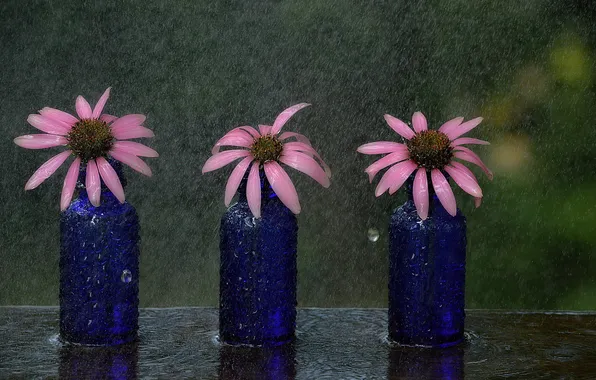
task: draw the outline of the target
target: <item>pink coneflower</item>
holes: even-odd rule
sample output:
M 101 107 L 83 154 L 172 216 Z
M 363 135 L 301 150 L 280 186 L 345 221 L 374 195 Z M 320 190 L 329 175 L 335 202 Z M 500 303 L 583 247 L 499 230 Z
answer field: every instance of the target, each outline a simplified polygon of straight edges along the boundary
M 243 177 L 250 166 L 246 189 L 247 200 L 251 211 L 255 217 L 259 218 L 261 214 L 261 185 L 259 171 L 262 167 L 268 181 L 282 203 L 297 215 L 301 209 L 296 189 L 288 175 L 280 164 L 282 163 L 308 175 L 325 187 L 329 187 L 331 174 L 329 168 L 324 162 L 305 136 L 292 132 L 286 132 L 279 134 L 283 126 L 295 113 L 310 105 L 302 102 L 285 110 L 277 117 L 272 126 L 260 125 L 258 131 L 250 126 L 243 126 L 235 128 L 222 137 L 214 146 L 212 152 L 213 156 L 208 159 L 202 168 L 202 172 L 206 173 L 220 168 L 238 159 L 243 158 L 233 170 L 228 180 L 225 191 L 225 206 L 229 205 L 238 188 Z M 244 148 L 218 152 L 221 146 L 232 146 Z M 296 141 L 285 141 L 293 137 Z
M 423 221 L 428 217 L 429 203 L 427 172 L 429 172 L 434 191 L 442 205 L 450 215 L 455 216 L 457 212 L 456 201 L 448 181 L 441 171 L 444 171 L 466 192 L 474 197 L 476 206 L 479 207 L 483 193 L 473 173 L 465 165 L 453 159 L 458 159 L 478 165 L 492 181 L 493 174 L 475 153 L 461 145 L 472 144 L 488 145 L 488 142 L 468 137 L 460 137 L 480 124 L 483 119 L 479 117 L 463 123 L 463 118 L 459 117 L 446 122 L 437 130 L 428 130 L 426 117 L 420 112 L 415 112 L 412 117 L 413 130 L 404 122 L 388 114 L 384 116 L 390 127 L 408 142 L 404 143 L 382 141 L 365 144 L 359 147 L 357 151 L 364 154 L 388 154 L 368 167 L 365 171 L 369 176 L 370 183 L 379 171 L 386 167 L 391 166 L 383 176 L 377 186 L 375 193 L 377 197 L 388 190 L 391 195 L 401 187 L 414 171 L 416 171 L 413 183 L 413 199 L 419 216 Z
M 61 198 L 61 211 L 65 210 L 70 204 L 75 188 L 81 163 L 87 166 L 85 186 L 91 203 L 96 207 L 100 205 L 101 187 L 100 178 L 122 204 L 125 200 L 124 191 L 117 174 L 106 159 L 108 155 L 147 176 L 152 176 L 151 168 L 138 157 L 158 157 L 158 152 L 139 143 L 124 140 L 154 136 L 153 132 L 141 125 L 146 119 L 145 115 L 131 114 L 119 118 L 102 113 L 111 91 L 108 87 L 92 110 L 88 102 L 81 96 L 77 97 L 75 106 L 78 118 L 68 113 L 56 109 L 45 107 L 36 114 L 29 115 L 27 121 L 34 127 L 46 133 L 43 134 L 25 135 L 13 139 L 16 145 L 29 149 L 42 149 L 66 145 L 67 150 L 53 157 L 43 164 L 31 177 L 25 186 L 25 190 L 32 190 L 52 175 L 71 155 L 75 156 L 65 178 Z

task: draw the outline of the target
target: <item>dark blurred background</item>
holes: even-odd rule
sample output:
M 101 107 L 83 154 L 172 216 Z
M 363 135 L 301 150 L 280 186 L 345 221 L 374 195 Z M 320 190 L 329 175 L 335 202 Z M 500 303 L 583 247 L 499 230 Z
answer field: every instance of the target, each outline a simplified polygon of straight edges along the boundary
M 79 93 L 94 104 L 107 86 L 114 87 L 106 112 L 114 114 L 145 113 L 156 137 L 145 142 L 160 152 L 161 158 L 147 160 L 155 174 L 150 179 L 128 170 L 127 200 L 137 208 L 142 223 L 141 306 L 216 305 L 218 295 L 218 232 L 220 215 L 224 212 L 223 193 L 231 167 L 202 176 L 200 170 L 218 136 L 241 124 L 271 123 L 281 110 L 300 101 L 313 103 L 284 127 L 307 135 L 333 170 L 332 187 L 324 189 L 303 174 L 291 171 L 304 209 L 299 217 L 299 306 L 385 306 L 387 301 L 387 228 L 390 212 L 406 200 L 403 192 L 377 199 L 363 171 L 374 159 L 354 152 L 357 146 L 368 141 L 397 139 L 381 117 L 386 112 L 408 121 L 415 110 L 423 111 L 434 129 L 449 118 L 484 116 L 485 123 L 468 135 L 490 140 L 493 145 L 474 149 L 496 173 L 492 183 L 476 170 L 485 194 L 483 206 L 474 210 L 472 199 L 456 190 L 458 204 L 469 220 L 467 306 L 473 308 L 596 309 L 596 163 L 595 90 L 596 6 L 588 0 L 526 0 L 344 1 L 338 0 L 254 1 L 6 1 L 0 2 L 0 126 L 3 137 L 0 141 L 0 304 L 58 304 L 59 198 L 66 165 L 35 191 L 22 190 L 29 176 L 58 149 L 30 151 L 14 146 L 12 138 L 36 131 L 26 123 L 27 116 L 47 105 L 74 113 L 74 100 Z

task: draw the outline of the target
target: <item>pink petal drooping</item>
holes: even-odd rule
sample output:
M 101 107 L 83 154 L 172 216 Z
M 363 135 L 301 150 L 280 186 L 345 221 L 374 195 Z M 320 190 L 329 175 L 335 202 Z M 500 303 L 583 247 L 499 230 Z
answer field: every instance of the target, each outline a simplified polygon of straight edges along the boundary
M 454 150 L 454 157 L 474 164 L 478 166 L 483 170 L 490 180 L 494 179 L 493 178 L 493 174 L 490 170 L 483 162 L 478 155 L 477 156 L 474 152 L 467 148 L 462 146 L 457 146 Z
M 249 156 L 250 152 L 247 150 L 228 150 L 216 154 L 210 157 L 205 163 L 202 169 L 203 174 L 220 168 L 227 165 L 232 162 L 239 158 Z
M 73 162 L 70 167 L 65 178 L 61 195 L 61 211 L 66 210 L 70 204 L 74 193 L 77 181 L 79 174 L 81 160 L 78 156 Z
M 117 141 L 113 143 L 112 151 L 119 151 L 117 152 L 132 154 L 136 156 L 145 157 L 159 157 L 158 152 L 142 144 L 136 142 L 126 141 Z
M 476 118 L 468 121 L 444 133 L 449 137 L 450 140 L 454 140 L 460 136 L 468 132 L 477 126 L 482 122 L 483 118 L 481 116 Z
M 152 176 L 152 172 L 150 168 L 143 160 L 136 156 L 132 154 L 127 153 L 117 150 L 112 150 L 108 153 L 115 159 L 127 165 L 133 169 L 147 176 Z
M 233 170 L 228 180 L 226 185 L 224 203 L 226 207 L 229 206 L 234 196 L 237 191 L 240 184 L 245 173 L 253 159 L 252 157 L 245 157 Z
M 379 182 L 375 191 L 375 195 L 378 197 L 391 188 L 394 192 L 398 190 L 417 167 L 417 164 L 410 160 L 397 163 L 387 170 Z
M 85 187 L 90 201 L 93 206 L 97 207 L 100 205 L 101 189 L 101 182 L 97 166 L 94 160 L 89 160 L 87 164 L 86 171 L 86 178 Z
M 280 165 L 274 161 L 270 161 L 265 163 L 264 164 L 264 170 L 268 180 L 272 188 L 284 205 L 290 209 L 295 214 L 300 214 L 301 209 L 297 193 L 295 188 L 290 178 Z
M 247 181 L 247 187 L 246 192 L 248 204 L 251 211 L 253 215 L 257 218 L 261 218 L 261 186 L 259 172 L 259 163 L 255 161 L 252 165 Z
M 323 187 L 327 188 L 330 186 L 330 182 L 329 178 L 318 162 L 311 157 L 303 153 L 295 151 L 286 151 L 280 158 L 280 162 L 281 162 L 309 176 L 319 182 Z
M 116 172 L 105 158 L 101 157 L 96 158 L 98 170 L 103 181 L 108 188 L 114 195 L 118 199 L 120 203 L 124 203 L 125 199 L 125 196 L 123 188 L 119 178 Z
M 54 156 L 47 161 L 42 165 L 39 168 L 29 179 L 25 186 L 25 190 L 31 190 L 37 187 L 54 173 L 64 162 L 68 158 L 72 152 L 70 151 L 66 151 Z
M 405 149 L 401 149 L 397 151 L 389 154 L 378 160 L 365 169 L 365 171 L 369 176 L 369 182 L 372 183 L 372 181 L 378 172 L 386 167 L 409 158 L 409 152 Z
M 428 216 L 429 208 L 429 202 L 428 181 L 425 167 L 417 170 L 413 183 L 413 198 L 417 212 L 419 216 L 422 220 L 426 220 Z
M 431 174 L 431 178 L 434 190 L 439 200 L 447 212 L 452 216 L 456 216 L 457 212 L 456 201 L 454 195 L 450 186 L 447 180 L 444 176 L 439 169 L 432 169 Z

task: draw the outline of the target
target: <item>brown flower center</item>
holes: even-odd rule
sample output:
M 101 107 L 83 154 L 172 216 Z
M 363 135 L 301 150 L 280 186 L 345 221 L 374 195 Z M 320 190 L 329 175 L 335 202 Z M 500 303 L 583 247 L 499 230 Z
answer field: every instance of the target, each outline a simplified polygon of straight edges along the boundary
M 269 161 L 277 161 L 279 158 L 283 150 L 283 145 L 279 139 L 275 136 L 268 134 L 257 138 L 251 146 L 251 153 L 255 159 L 261 163 Z
M 449 163 L 453 155 L 452 153 L 453 149 L 450 145 L 450 141 L 447 135 L 439 131 L 433 130 L 428 130 L 418 133 L 410 140 L 406 144 L 410 154 L 410 158 L 420 166 L 429 169 L 441 169 Z
M 68 142 L 68 146 L 73 153 L 80 157 L 83 163 L 101 156 L 105 157 L 113 145 L 114 138 L 108 124 L 103 121 L 95 119 L 83 119 L 74 124 L 67 136 Z

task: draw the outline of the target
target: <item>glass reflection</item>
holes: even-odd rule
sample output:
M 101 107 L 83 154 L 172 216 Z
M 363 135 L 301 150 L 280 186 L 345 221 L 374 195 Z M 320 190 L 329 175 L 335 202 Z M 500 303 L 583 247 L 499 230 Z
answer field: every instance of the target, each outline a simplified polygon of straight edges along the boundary
M 90 347 L 70 345 L 64 345 L 60 350 L 60 365 L 59 369 L 60 379 L 107 379 L 132 380 L 138 378 L 138 343 L 134 342 L 129 344 L 113 347 Z
M 464 350 L 460 344 L 459 346 L 440 349 L 436 349 L 392 346 L 390 350 L 389 355 L 389 362 L 387 378 L 391 380 L 404 379 L 414 379 L 453 380 L 464 380 L 464 364 L 463 360 Z
M 288 380 L 295 379 L 296 372 L 295 365 L 295 351 L 294 342 L 286 345 L 275 347 L 249 347 L 222 345 L 220 349 L 220 355 L 219 378 L 223 380 L 252 380 Z

